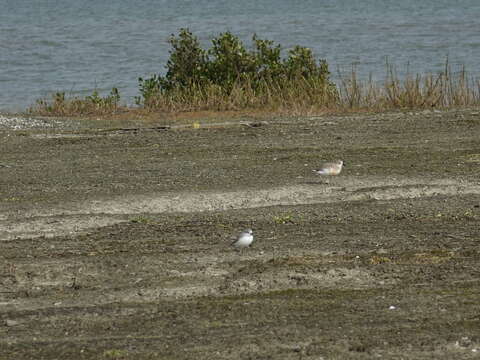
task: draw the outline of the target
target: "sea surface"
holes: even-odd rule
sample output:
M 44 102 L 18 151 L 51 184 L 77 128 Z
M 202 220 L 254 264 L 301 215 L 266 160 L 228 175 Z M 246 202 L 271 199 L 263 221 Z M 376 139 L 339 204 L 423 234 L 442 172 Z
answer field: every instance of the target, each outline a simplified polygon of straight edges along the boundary
M 174 1 L 156 0 L 0 0 L 0 112 L 22 111 L 37 100 L 58 91 L 77 96 L 89 95 L 95 89 L 106 95 L 112 87 L 118 87 L 124 103 L 132 104 L 134 96 L 138 95 L 138 77 L 147 77 L 156 73 L 164 73 L 169 54 L 168 37 L 183 27 L 188 27 L 207 48 L 212 38 L 227 30 L 237 35 L 249 46 L 254 32 L 261 38 L 269 39 L 281 44 L 285 51 L 297 44 L 312 48 L 317 57 L 328 60 L 334 79 L 338 80 L 340 72 L 347 73 L 354 64 L 357 72 L 364 79 L 370 74 L 379 81 L 385 74 L 386 59 L 397 67 L 398 73 L 434 73 L 442 70 L 447 58 L 455 72 L 464 65 L 472 78 L 478 78 L 480 71 L 480 0 L 316 0 L 180 0 Z

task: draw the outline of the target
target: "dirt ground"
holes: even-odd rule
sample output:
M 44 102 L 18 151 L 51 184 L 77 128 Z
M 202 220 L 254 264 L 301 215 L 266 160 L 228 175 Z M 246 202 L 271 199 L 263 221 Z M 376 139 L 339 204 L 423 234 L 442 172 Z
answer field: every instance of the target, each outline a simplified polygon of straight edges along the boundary
M 174 127 L 159 123 L 44 120 L 39 127 L 0 127 L 0 359 L 474 359 L 480 356 L 480 109 L 293 118 L 199 120 L 198 124 Z M 338 177 L 320 178 L 311 172 L 322 160 L 344 159 L 347 165 Z M 251 226 L 256 237 L 252 248 L 236 252 L 230 245 L 234 235 Z

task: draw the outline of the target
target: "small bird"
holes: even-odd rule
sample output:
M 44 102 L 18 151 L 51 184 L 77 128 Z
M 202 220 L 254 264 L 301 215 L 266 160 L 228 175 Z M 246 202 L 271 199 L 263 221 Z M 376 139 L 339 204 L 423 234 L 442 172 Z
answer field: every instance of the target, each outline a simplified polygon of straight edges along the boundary
M 243 231 L 242 231 L 237 238 L 232 244 L 235 248 L 244 248 L 249 247 L 252 243 L 254 238 L 252 229 L 247 229 Z
M 317 169 L 313 170 L 313 172 L 319 175 L 337 175 L 341 173 L 342 168 L 345 164 L 345 162 L 341 160 L 336 160 L 338 161 L 332 162 L 323 163 L 319 169 Z

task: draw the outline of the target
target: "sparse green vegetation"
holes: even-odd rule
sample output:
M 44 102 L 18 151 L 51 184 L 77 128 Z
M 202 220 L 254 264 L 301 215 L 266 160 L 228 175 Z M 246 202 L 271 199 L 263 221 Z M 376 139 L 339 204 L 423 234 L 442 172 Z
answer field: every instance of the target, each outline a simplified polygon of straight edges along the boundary
M 154 223 L 153 219 L 150 218 L 145 216 L 140 215 L 136 217 L 131 219 L 130 222 L 133 223 L 150 224 Z
M 296 222 L 292 214 L 281 214 L 283 215 L 278 215 L 273 217 L 274 224 L 275 223 L 280 225 L 283 224 L 295 224 Z
M 36 105 L 29 109 L 30 112 L 42 115 L 67 116 L 72 115 L 102 115 L 115 113 L 119 108 L 120 94 L 117 88 L 112 88 L 110 94 L 104 97 L 100 96 L 99 92 L 95 90 L 89 95 L 84 98 L 74 97 L 69 99 L 64 92 L 58 92 L 53 95 L 51 100 L 45 99 L 37 100 Z
M 125 358 L 128 354 L 128 352 L 124 350 L 118 349 L 112 349 L 104 352 L 104 358 L 109 359 L 121 359 Z

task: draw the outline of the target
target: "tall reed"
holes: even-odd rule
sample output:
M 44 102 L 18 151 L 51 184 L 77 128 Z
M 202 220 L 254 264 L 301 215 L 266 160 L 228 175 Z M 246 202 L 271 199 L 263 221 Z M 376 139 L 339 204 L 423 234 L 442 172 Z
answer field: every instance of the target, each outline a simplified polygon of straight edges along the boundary
M 374 82 L 371 75 L 366 81 L 359 80 L 354 67 L 347 76 L 341 74 L 339 87 L 340 99 L 340 109 L 358 109 L 377 110 L 402 109 L 441 108 L 473 106 L 480 106 L 480 79 L 469 78 L 464 66 L 458 73 L 453 73 L 450 64 L 446 61 L 443 71 L 437 74 L 413 75 L 407 73 L 403 79 L 399 78 L 393 65 L 387 64 L 387 72 L 383 83 Z

